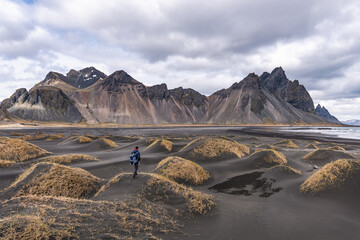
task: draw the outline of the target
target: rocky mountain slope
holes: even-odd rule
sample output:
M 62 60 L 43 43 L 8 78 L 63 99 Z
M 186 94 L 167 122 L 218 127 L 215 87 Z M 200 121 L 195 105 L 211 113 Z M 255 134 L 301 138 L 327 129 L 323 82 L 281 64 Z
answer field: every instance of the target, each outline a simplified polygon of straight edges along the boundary
M 7 111 L 8 110 L 2 107 L 0 107 L 0 122 L 14 122 L 14 120 L 17 120 L 17 117 L 11 113 Z
M 205 96 L 192 89 L 185 89 L 181 87 L 168 90 L 166 83 L 152 86 L 146 86 L 123 71 L 117 71 L 108 76 L 94 68 L 90 67 L 78 71 L 72 70 L 65 75 L 51 71 L 44 80 L 34 86 L 28 93 L 26 89 L 18 89 L 9 99 L 5 99 L 1 105 L 10 112 L 23 119 L 47 121 L 59 121 L 78 122 L 84 120 L 89 123 L 110 122 L 125 124 L 147 124 L 204 123 L 226 124 L 233 123 L 312 123 L 327 122 L 322 118 L 315 114 L 314 104 L 308 92 L 297 80 L 293 81 L 288 80 L 282 67 L 274 69 L 271 73 L 263 73 L 260 77 L 253 73 L 241 81 L 233 84 L 230 88 L 220 90 L 209 96 Z
M 320 122 L 325 121 L 313 114 L 314 109 L 312 99 L 303 86 L 296 81 L 292 82 L 288 80 L 282 68 L 276 68 L 271 74 L 267 73 L 262 74 L 260 77 L 253 73 L 248 75 L 245 79 L 238 83 L 233 84 L 230 88 L 221 90 L 215 93 L 209 97 L 209 102 L 210 108 L 208 114 L 208 121 L 216 123 L 220 122 L 227 123 L 293 123 L 298 122 L 309 123 Z
M 52 121 L 75 122 L 79 122 L 83 120 L 82 116 L 74 104 L 62 90 L 58 88 L 50 86 L 41 86 L 43 87 L 32 88 L 29 92 L 23 88 L 16 91 L 10 98 L 6 99 L 2 102 L 1 107 L 6 108 L 10 112 L 20 118 L 29 120 Z
M 330 114 L 328 110 L 324 107 L 323 107 L 319 104 L 318 104 L 315 110 L 316 115 L 317 115 L 321 117 L 327 121 L 331 123 L 340 124 L 342 124 L 337 118 Z

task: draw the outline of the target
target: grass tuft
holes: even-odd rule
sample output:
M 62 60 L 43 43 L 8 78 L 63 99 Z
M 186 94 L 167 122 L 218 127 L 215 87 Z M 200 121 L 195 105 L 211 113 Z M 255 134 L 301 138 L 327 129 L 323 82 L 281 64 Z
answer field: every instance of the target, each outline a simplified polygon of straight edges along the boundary
M 342 147 L 338 146 L 333 146 L 328 148 L 330 150 L 344 151 L 346 150 Z
M 210 178 L 210 174 L 206 171 L 199 165 L 189 160 L 179 157 L 172 156 L 164 159 L 159 163 L 155 171 L 160 174 L 179 183 L 184 183 L 188 184 L 197 185 L 202 184 Z
M 280 152 L 277 151 L 272 149 L 264 149 L 256 151 L 252 154 L 251 154 L 249 158 L 255 163 L 256 167 L 270 167 L 280 165 L 286 165 L 287 163 L 286 157 Z
M 41 140 L 45 140 L 49 141 L 61 139 L 67 137 L 63 134 L 61 133 L 55 134 L 57 135 L 52 135 L 44 134 L 40 131 L 32 135 L 22 134 L 18 133 L 17 136 L 22 136 L 19 138 L 26 141 Z
M 21 162 L 50 154 L 49 152 L 33 144 L 27 142 L 20 139 L 12 138 L 7 138 L 1 137 L 0 140 L 0 159 L 5 160 L 7 160 L 17 162 Z
M 146 150 L 154 146 L 159 143 L 161 147 L 168 151 L 168 152 L 172 151 L 173 145 L 174 144 L 170 141 L 162 138 L 163 139 L 155 138 L 151 138 L 146 141 L 147 142 L 151 142 L 151 144 L 146 148 L 144 149 Z
M 174 215 L 169 211 L 163 207 L 140 198 L 134 198 L 123 202 L 97 201 L 59 197 L 37 196 L 32 195 L 13 198 L 4 202 L 0 202 L 0 208 L 5 211 L 0 211 L 0 239 L 99 239 L 157 239 L 167 233 L 177 231 L 181 226 Z M 13 235 L 15 231 L 18 231 L 17 235 Z M 18 215 L 12 215 L 15 211 Z M 29 230 L 23 231 L 29 226 Z M 30 235 L 23 235 L 25 233 Z
M 12 161 L 4 160 L 0 160 L 0 168 L 3 167 L 7 167 L 12 165 L 15 163 Z
M 162 176 L 157 174 L 151 174 L 150 172 L 151 177 L 146 183 L 142 193 L 146 198 L 156 202 L 162 203 L 171 202 L 176 199 L 181 200 L 181 199 L 185 200 L 187 209 L 186 208 L 186 212 L 193 214 L 199 214 L 203 215 L 207 213 L 215 204 L 212 196 L 202 193 L 198 191 L 194 191 L 193 189 L 177 183 Z
M 315 144 L 309 143 L 309 144 L 305 146 L 305 148 L 312 149 L 319 149 Z
M 76 237 L 67 230 L 59 230 L 55 229 L 50 225 L 54 222 L 50 220 L 44 220 L 44 218 L 38 215 L 21 215 L 17 214 L 0 220 L 0 238 L 3 239 L 49 239 L 53 239 L 57 240 L 74 238 Z
M 7 190 L 9 191 L 14 190 L 17 196 L 30 195 L 60 196 L 76 198 L 88 198 L 95 194 L 101 186 L 102 179 L 99 178 L 80 168 L 72 168 L 54 163 L 39 163 L 34 165 L 24 172 Z
M 80 137 L 76 138 L 74 142 L 82 144 L 85 143 L 90 143 L 94 141 L 93 139 L 85 136 L 78 136 Z
M 268 169 L 267 168 L 267 172 L 271 172 L 278 171 L 282 173 L 285 173 L 291 175 L 303 175 L 301 171 L 288 166 L 282 165 L 278 166 L 274 166 Z
M 38 159 L 40 160 L 38 161 L 44 162 L 57 163 L 68 164 L 73 162 L 84 161 L 99 161 L 99 159 L 93 156 L 81 154 L 68 154 L 66 155 L 62 155 L 50 156 Z
M 231 141 L 220 138 L 209 138 L 211 139 L 207 139 L 197 146 L 191 151 L 190 155 L 195 158 L 199 158 L 203 159 L 210 158 L 215 158 L 220 156 L 225 155 L 231 154 L 241 158 L 249 154 L 250 153 L 250 149 L 246 146 L 235 141 Z
M 353 159 L 354 157 L 344 152 L 334 150 L 326 149 L 318 149 L 312 152 L 311 152 L 302 158 L 305 160 L 305 161 L 313 163 L 317 163 L 334 161 L 335 160 L 344 158 L 345 159 Z
M 280 146 L 286 148 L 290 148 L 297 149 L 300 147 L 293 142 L 294 141 L 288 140 L 283 140 L 285 141 L 281 141 L 275 144 L 275 145 Z
M 348 182 L 352 181 L 352 179 L 360 177 L 360 162 L 356 160 L 346 159 L 340 159 L 333 162 L 327 164 L 307 179 L 300 187 L 300 191 L 303 193 L 308 193 L 315 194 L 322 193 L 333 190 L 341 190 Z

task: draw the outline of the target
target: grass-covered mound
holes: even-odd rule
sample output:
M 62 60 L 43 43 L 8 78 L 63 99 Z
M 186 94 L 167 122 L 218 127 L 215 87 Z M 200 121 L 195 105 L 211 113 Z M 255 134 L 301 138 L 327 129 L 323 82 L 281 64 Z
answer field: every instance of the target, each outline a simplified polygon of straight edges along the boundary
M 146 150 L 150 148 L 159 148 L 159 150 L 167 150 L 165 151 L 171 152 L 173 148 L 173 143 L 171 141 L 161 138 L 163 139 L 155 138 L 157 139 L 152 138 L 150 139 L 148 139 L 147 142 L 151 142 L 151 144 L 144 150 Z
M 12 165 L 15 163 L 13 161 L 5 160 L 0 160 L 0 168 L 5 167 L 7 167 Z
M 139 196 L 155 203 L 164 204 L 175 209 L 177 211 L 181 211 L 190 214 L 206 214 L 214 206 L 214 202 L 212 196 L 194 190 L 158 174 L 150 173 L 140 173 L 134 181 L 131 173 L 123 173 L 116 176 L 101 188 L 96 195 L 101 198 L 107 191 L 111 191 L 111 188 L 121 184 L 121 188 L 116 189 L 124 189 L 132 184 L 131 188 L 127 190 L 127 193 L 123 192 L 122 194 L 126 194 Z
M 16 162 L 21 162 L 32 159 L 36 158 L 50 154 L 49 152 L 35 145 L 22 140 L 21 139 L 11 138 L 0 137 L 0 159 L 2 160 L 6 160 Z
M 190 146 L 198 142 L 203 140 L 205 138 L 202 137 L 198 137 L 200 138 L 196 138 L 191 141 L 187 144 L 181 149 L 178 151 L 181 152 L 186 149 Z
M 79 143 L 81 144 L 86 143 L 90 143 L 94 141 L 93 139 L 86 136 L 81 136 L 77 137 L 74 141 L 75 143 Z
M 268 173 L 278 173 L 290 175 L 298 176 L 302 175 L 302 172 L 299 170 L 293 168 L 289 166 L 281 165 L 279 166 L 275 166 L 268 169 L 267 170 Z
M 191 214 L 205 214 L 214 206 L 214 202 L 212 196 L 200 192 L 184 186 L 168 179 L 162 176 L 156 174 L 152 174 L 152 176 L 146 183 L 142 193 L 149 200 L 161 203 L 169 203 L 183 201 L 186 205 L 186 211 Z
M 174 215 L 161 206 L 150 202 L 145 199 L 137 198 L 122 202 L 98 201 L 60 197 L 37 196 L 33 195 L 13 198 L 0 203 L 0 239 L 62 239 L 158 239 L 165 238 L 167 233 L 177 231 L 181 226 Z
M 194 159 L 214 159 L 228 157 L 235 157 L 242 158 L 250 153 L 250 149 L 246 146 L 235 141 L 230 141 L 225 139 L 219 138 L 210 138 L 202 141 L 195 147 L 190 151 L 189 156 Z
M 347 153 L 340 151 L 325 149 L 318 149 L 310 153 L 303 157 L 304 160 L 308 162 L 315 163 L 324 163 L 337 160 L 338 159 L 353 159 L 354 157 Z
M 41 140 L 45 140 L 49 141 L 61 139 L 66 137 L 65 135 L 61 133 L 55 134 L 45 134 L 40 131 L 32 135 L 24 134 L 22 134 L 18 133 L 17 136 L 22 136 L 19 138 L 26 141 Z
M 120 147 L 113 141 L 105 138 L 100 138 L 98 139 L 91 143 L 91 144 L 96 146 L 100 148 L 101 149 L 109 149 L 116 148 Z
M 280 148 L 273 145 L 267 144 L 262 144 L 258 146 L 257 147 L 257 148 L 264 149 L 270 149 L 278 151 L 280 150 Z
M 98 161 L 99 159 L 93 156 L 81 154 L 69 154 L 65 155 L 60 155 L 44 157 L 39 159 L 39 161 L 44 162 L 56 163 L 67 164 L 75 162 L 84 161 Z
M 358 189 L 360 182 L 360 163 L 358 160 L 346 159 L 340 159 L 333 162 L 327 164 L 307 179 L 300 187 L 301 192 L 314 194 L 323 193 L 330 191 L 337 190 L 342 190 L 347 187 L 354 188 Z
M 259 168 L 266 167 L 271 167 L 279 165 L 286 165 L 287 163 L 286 157 L 280 152 L 270 149 L 263 149 L 255 152 L 249 156 L 249 160 L 251 160 L 252 164 Z
M 310 149 L 319 149 L 315 144 L 311 143 L 309 143 L 309 144 L 305 146 L 305 148 Z
M 279 146 L 285 148 L 291 148 L 296 149 L 300 147 L 293 142 L 294 141 L 288 140 L 283 140 L 285 141 L 281 141 L 275 144 L 277 146 Z
M 58 196 L 77 198 L 88 198 L 95 194 L 101 188 L 102 179 L 99 178 L 80 168 L 72 168 L 62 165 L 54 163 L 39 163 L 34 165 L 28 169 L 22 174 L 19 177 L 10 187 L 6 189 L 6 192 L 11 195 L 21 196 L 25 195 Z
M 344 151 L 346 150 L 342 147 L 338 146 L 333 146 L 328 148 L 330 150 Z
M 155 172 L 179 183 L 183 183 L 195 185 L 202 184 L 210 178 L 210 174 L 206 171 L 199 165 L 189 160 L 179 157 L 172 156 L 164 159 L 157 165 Z
M 51 226 L 54 223 L 52 219 L 45 220 L 40 214 L 36 215 L 29 214 L 25 215 L 17 214 L 0 220 L 0 239 L 62 239 L 70 239 L 75 236 L 68 230 L 60 230 L 56 229 Z

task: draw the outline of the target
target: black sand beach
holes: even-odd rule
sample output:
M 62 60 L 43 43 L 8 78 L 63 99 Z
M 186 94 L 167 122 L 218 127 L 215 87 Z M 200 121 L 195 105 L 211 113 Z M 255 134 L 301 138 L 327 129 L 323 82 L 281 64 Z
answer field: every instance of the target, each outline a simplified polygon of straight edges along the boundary
M 74 231 L 73 239 L 79 230 L 81 238 L 114 239 L 121 238 L 178 239 L 322 239 L 357 239 L 360 234 L 360 192 L 358 182 L 348 188 L 326 191 L 319 194 L 306 194 L 299 190 L 304 181 L 329 162 L 326 156 L 320 161 L 305 160 L 304 156 L 316 150 L 307 147 L 310 143 L 321 149 L 337 146 L 345 149 L 340 154 L 347 154 L 357 161 L 360 157 L 360 141 L 327 136 L 282 132 L 273 127 L 165 127 L 163 128 L 134 128 L 112 129 L 100 128 L 84 129 L 80 128 L 2 129 L 0 133 L 2 137 L 18 138 L 15 133 L 33 135 L 40 131 L 44 134 L 53 135 L 61 133 L 67 137 L 55 140 L 27 140 L 31 143 L 55 155 L 74 154 L 84 154 L 96 157 L 97 161 L 79 160 L 65 166 L 81 168 L 100 179 L 98 183 L 104 185 L 116 176 L 116 182 L 99 194 L 93 194 L 85 199 L 95 202 L 108 201 L 114 204 L 128 200 L 143 191 L 145 182 L 153 178 L 152 174 L 160 161 L 169 156 L 177 156 L 193 161 L 210 173 L 210 179 L 199 185 L 190 185 L 192 189 L 212 196 L 215 205 L 203 214 L 170 214 L 176 222 L 176 226 L 165 226 L 165 217 L 159 211 L 170 213 L 174 210 L 183 208 L 184 200 L 168 199 L 158 202 L 154 200 L 154 196 L 145 199 L 155 210 L 159 205 L 163 208 L 148 214 L 158 217 L 168 231 L 163 230 L 156 223 L 150 223 L 153 229 L 144 233 L 140 231 L 116 232 L 107 235 L 101 232 L 110 231 L 105 227 L 99 227 L 95 224 L 86 226 L 98 234 L 87 233 L 82 229 L 83 225 L 69 231 Z M 30 212 L 21 203 L 19 196 L 9 190 L 9 186 L 16 180 L 18 176 L 32 165 L 39 162 L 38 157 L 23 162 L 0 168 L 0 219 L 5 219 L 14 214 L 24 214 Z M 249 152 L 242 157 L 227 153 L 215 158 L 196 157 L 193 150 L 207 139 L 222 139 L 232 143 L 236 142 L 249 148 Z M 131 173 L 132 167 L 129 163 L 129 154 L 135 146 L 139 146 L 142 157 L 138 175 L 134 180 L 121 173 Z M 264 166 L 254 153 L 262 149 L 268 149 L 272 147 L 282 155 L 271 155 L 273 150 L 266 151 L 270 160 L 265 163 L 274 165 Z M 86 135 L 93 136 L 95 141 L 88 143 L 76 143 L 69 137 Z M 118 147 L 108 148 L 98 140 L 99 135 L 116 143 Z M 156 139 L 167 139 L 173 144 L 170 151 L 158 142 L 149 147 Z M 278 163 L 277 156 L 284 156 L 286 163 Z M 52 227 L 56 229 L 60 227 L 54 223 Z M 53 203 L 52 207 L 60 206 Z M 153 236 L 148 234 L 153 231 Z M 75 204 L 74 208 L 80 207 Z

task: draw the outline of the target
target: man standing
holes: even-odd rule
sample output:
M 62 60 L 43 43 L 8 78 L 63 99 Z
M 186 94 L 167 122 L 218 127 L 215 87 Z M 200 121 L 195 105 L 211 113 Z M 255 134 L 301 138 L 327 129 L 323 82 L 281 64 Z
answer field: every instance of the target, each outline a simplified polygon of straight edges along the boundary
M 141 159 L 139 149 L 138 151 L 138 146 L 136 146 L 134 150 L 132 152 L 130 156 L 130 164 L 133 165 L 134 165 L 134 170 L 133 177 L 134 179 L 136 175 L 139 175 L 137 174 L 138 166 L 138 165 Z

